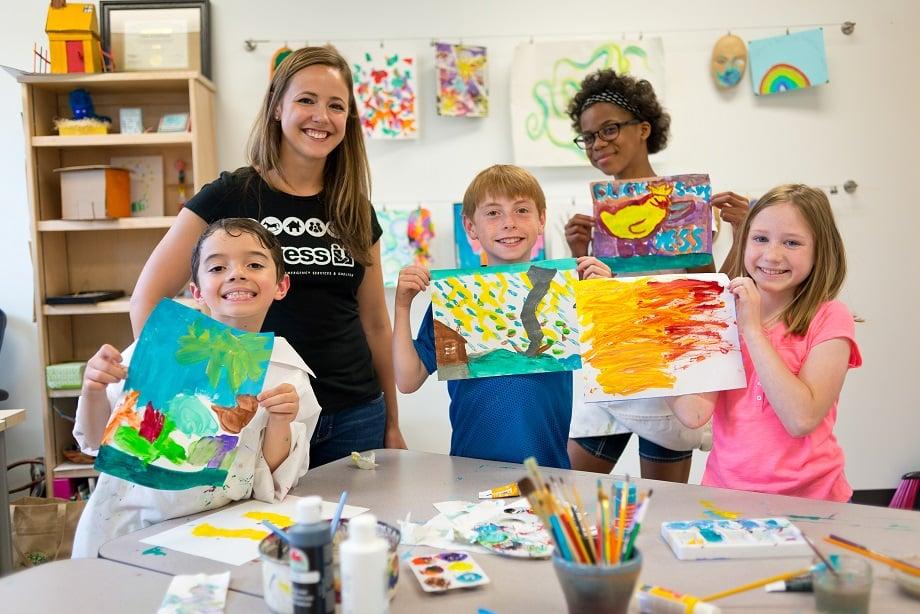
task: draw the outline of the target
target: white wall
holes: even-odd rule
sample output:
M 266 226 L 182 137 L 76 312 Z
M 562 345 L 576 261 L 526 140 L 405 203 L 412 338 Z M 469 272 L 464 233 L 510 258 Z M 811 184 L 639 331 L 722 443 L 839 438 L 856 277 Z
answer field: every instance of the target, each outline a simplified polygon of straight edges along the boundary
M 692 5 L 674 0 L 651 3 L 571 0 L 563 11 L 535 10 L 533 2 L 470 0 L 458 8 L 441 2 L 402 2 L 383 9 L 379 2 L 349 0 L 347 14 L 296 0 L 268 2 L 269 9 L 253 11 L 251 2 L 212 0 L 214 77 L 218 90 L 218 146 L 222 169 L 242 165 L 245 138 L 266 84 L 269 58 L 286 37 L 291 46 L 331 41 L 346 52 L 383 41 L 417 53 L 422 94 L 421 138 L 414 142 L 369 142 L 375 203 L 411 207 L 421 202 L 433 210 L 439 233 L 434 249 L 437 266 L 454 266 L 449 203 L 459 198 L 473 174 L 493 163 L 513 161 L 508 128 L 508 80 L 513 47 L 530 39 L 596 38 L 597 32 L 664 37 L 667 88 L 665 103 L 673 117 L 671 146 L 656 164 L 657 173 L 710 172 L 715 188 L 756 194 L 777 183 L 799 181 L 822 186 L 840 185 L 851 177 L 860 184 L 856 193 L 831 196 L 849 252 L 849 275 L 843 298 L 867 322 L 856 329 L 866 365 L 850 374 L 841 400 L 837 433 L 848 455 L 847 472 L 855 488 L 892 488 L 902 473 L 920 466 L 914 442 L 920 421 L 909 383 L 919 364 L 910 352 L 920 345 L 920 330 L 908 324 L 920 290 L 907 266 L 917 263 L 911 235 L 920 215 L 907 193 L 911 155 L 920 133 L 912 111 L 920 91 L 913 64 L 920 48 L 911 30 L 920 17 L 920 6 L 909 0 L 858 2 L 720 0 Z M 0 359 L 0 385 L 15 392 L 7 406 L 37 407 L 40 384 L 31 303 L 31 267 L 26 245 L 27 207 L 24 184 L 18 88 L 9 78 L 0 77 L 0 129 L 4 138 L 0 163 L 9 221 L 0 228 L 0 258 L 5 265 L 0 303 L 13 320 Z M 746 83 L 729 93 L 717 92 L 707 75 L 712 43 L 729 29 L 746 39 L 782 33 L 786 25 L 824 24 L 831 84 L 808 91 L 756 100 Z M 435 115 L 430 41 L 439 38 L 489 47 L 492 116 L 481 120 L 440 118 Z M 400 399 L 403 430 L 412 448 L 445 452 L 449 444 L 446 385 L 431 379 L 417 394 Z M 17 26 L 0 41 L 0 62 L 30 68 L 31 42 L 43 40 L 44 6 L 10 6 L 8 22 Z M 587 183 L 599 176 L 590 169 L 535 169 L 554 207 L 572 200 L 587 204 Z M 40 419 L 35 411 L 10 444 L 10 458 L 40 454 Z M 633 442 L 616 470 L 639 474 Z M 277 40 L 250 53 L 242 45 L 246 38 Z M 845 37 L 836 26 L 846 20 L 857 22 L 855 35 Z M 694 479 L 702 473 L 702 456 L 694 461 Z M 416 322 L 425 304 L 418 300 Z

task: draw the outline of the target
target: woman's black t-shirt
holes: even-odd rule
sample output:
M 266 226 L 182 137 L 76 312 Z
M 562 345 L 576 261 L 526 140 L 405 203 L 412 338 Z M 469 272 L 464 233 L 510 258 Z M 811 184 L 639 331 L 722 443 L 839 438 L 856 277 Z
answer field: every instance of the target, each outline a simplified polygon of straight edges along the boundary
M 227 217 L 245 217 L 257 220 L 278 238 L 282 246 L 286 270 L 291 280 L 290 289 L 285 298 L 271 304 L 262 331 L 273 332 L 286 338 L 317 376 L 312 383 L 324 415 L 373 400 L 381 393 L 367 340 L 359 317 L 357 292 L 365 274 L 365 267 L 355 261 L 329 231 L 326 205 L 322 194 L 306 197 L 295 196 L 274 190 L 251 167 L 223 173 L 184 205 L 209 223 Z M 372 239 L 375 244 L 383 233 L 372 208 Z

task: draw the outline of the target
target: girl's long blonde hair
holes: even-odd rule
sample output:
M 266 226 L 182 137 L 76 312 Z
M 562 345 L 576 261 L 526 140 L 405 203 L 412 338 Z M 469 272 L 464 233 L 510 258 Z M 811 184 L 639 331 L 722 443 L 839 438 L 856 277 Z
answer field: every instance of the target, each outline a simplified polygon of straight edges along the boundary
M 814 243 L 814 262 L 811 272 L 799 286 L 791 303 L 783 310 L 781 317 L 787 328 L 787 334 L 804 336 L 819 306 L 837 296 L 846 277 L 846 259 L 844 245 L 838 230 L 828 198 L 821 190 L 801 184 L 786 184 L 771 189 L 752 206 L 744 222 L 740 236 L 741 248 L 736 251 L 731 262 L 730 277 L 751 276 L 744 266 L 744 258 L 752 222 L 759 213 L 772 206 L 785 203 L 791 204 L 801 213 L 813 235 Z
M 302 69 L 315 65 L 329 66 L 339 71 L 349 91 L 348 112 L 343 142 L 330 153 L 325 163 L 323 175 L 323 190 L 328 216 L 335 234 L 356 261 L 366 266 L 371 263 L 372 232 L 369 167 L 353 89 L 353 78 L 348 63 L 332 45 L 319 47 L 304 47 L 293 52 L 277 67 L 249 136 L 248 145 L 248 162 L 273 189 L 280 190 L 271 180 L 271 171 L 287 181 L 280 163 L 282 131 L 281 124 L 275 117 L 275 113 L 293 76 Z

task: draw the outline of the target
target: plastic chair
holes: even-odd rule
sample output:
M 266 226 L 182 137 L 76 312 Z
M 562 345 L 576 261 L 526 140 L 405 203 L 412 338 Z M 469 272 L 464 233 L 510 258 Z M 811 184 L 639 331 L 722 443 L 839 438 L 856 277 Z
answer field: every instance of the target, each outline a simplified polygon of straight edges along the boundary
M 890 508 L 911 509 L 915 509 L 918 501 L 918 490 L 920 490 L 920 471 L 904 474 L 898 487 L 889 505 Z
M 0 349 L 2 349 L 2 344 L 5 330 L 6 326 L 7 318 L 4 311 L 0 308 Z M 5 401 L 10 397 L 7 391 L 3 389 L 0 389 L 0 401 Z

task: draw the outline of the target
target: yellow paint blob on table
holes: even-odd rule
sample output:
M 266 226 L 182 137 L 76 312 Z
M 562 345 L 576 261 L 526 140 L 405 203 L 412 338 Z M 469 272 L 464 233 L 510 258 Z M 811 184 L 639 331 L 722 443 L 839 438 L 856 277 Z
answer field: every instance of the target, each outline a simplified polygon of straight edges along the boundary
M 244 514 L 244 517 L 260 522 L 264 520 L 267 520 L 280 528 L 287 528 L 293 525 L 294 521 L 291 517 L 284 515 L 275 513 L 258 511 L 253 511 Z
M 192 531 L 192 535 L 198 537 L 214 538 L 219 537 L 249 539 L 259 541 L 266 537 L 269 532 L 250 528 L 236 529 L 217 527 L 207 523 L 204 523 L 195 527 Z

